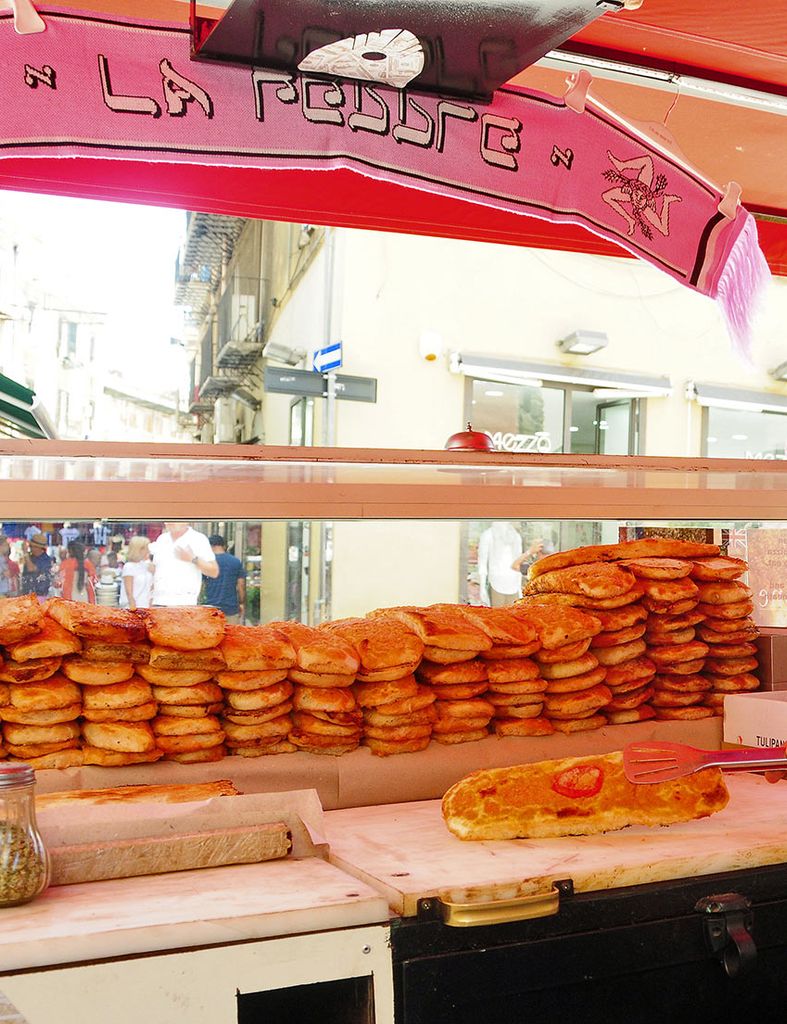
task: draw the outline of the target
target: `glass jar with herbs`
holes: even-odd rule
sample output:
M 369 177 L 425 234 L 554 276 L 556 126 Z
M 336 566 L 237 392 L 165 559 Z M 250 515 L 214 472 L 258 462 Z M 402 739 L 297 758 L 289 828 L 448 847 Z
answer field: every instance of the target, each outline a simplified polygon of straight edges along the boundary
M 35 774 L 31 766 L 21 763 L 0 763 L 0 907 L 11 906 L 27 902 L 37 896 L 47 887 L 49 880 L 49 859 L 36 822 L 34 796 Z

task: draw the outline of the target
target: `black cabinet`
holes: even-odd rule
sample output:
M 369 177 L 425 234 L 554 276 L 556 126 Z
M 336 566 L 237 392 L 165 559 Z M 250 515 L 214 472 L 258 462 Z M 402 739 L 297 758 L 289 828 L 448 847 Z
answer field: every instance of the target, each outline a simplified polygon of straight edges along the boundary
M 395 922 L 392 933 L 397 1024 L 610 1024 L 617 1021 L 638 1024 L 690 1021 L 739 1022 L 746 1016 L 767 1014 L 769 1021 L 787 1021 L 787 864 L 562 898 L 559 913 L 551 918 L 477 928 L 450 928 L 424 911 L 419 917 Z

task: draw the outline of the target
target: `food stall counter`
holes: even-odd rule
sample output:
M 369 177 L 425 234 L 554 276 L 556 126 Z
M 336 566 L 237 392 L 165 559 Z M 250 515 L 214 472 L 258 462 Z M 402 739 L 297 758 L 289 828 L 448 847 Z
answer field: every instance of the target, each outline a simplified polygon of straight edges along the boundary
M 0 989 L 31 1024 L 67 1024 L 104 1019 L 110 1005 L 113 1024 L 128 1024 L 139 1019 L 139 1005 L 133 992 L 145 991 L 146 1019 L 169 1024 L 189 1018 L 227 1024 L 244 1019 L 244 1000 L 283 999 L 314 983 L 345 984 L 347 979 L 364 979 L 364 997 L 375 1003 L 378 1020 L 391 1019 L 389 928 L 390 911 L 384 896 L 319 858 L 292 859 L 53 887 L 32 903 L 3 910 L 3 931 L 0 940 Z M 333 998 L 330 992 L 322 993 L 327 1004 Z

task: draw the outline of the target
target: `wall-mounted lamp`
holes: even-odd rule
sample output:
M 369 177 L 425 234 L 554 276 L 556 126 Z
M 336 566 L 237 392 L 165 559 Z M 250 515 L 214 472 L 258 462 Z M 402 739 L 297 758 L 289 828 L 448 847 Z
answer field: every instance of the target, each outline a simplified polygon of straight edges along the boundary
M 769 371 L 769 374 L 774 380 L 787 382 L 787 361 L 780 363 L 776 368 Z
M 557 346 L 564 354 L 589 355 L 607 346 L 608 338 L 606 334 L 602 332 L 579 330 L 556 342 Z

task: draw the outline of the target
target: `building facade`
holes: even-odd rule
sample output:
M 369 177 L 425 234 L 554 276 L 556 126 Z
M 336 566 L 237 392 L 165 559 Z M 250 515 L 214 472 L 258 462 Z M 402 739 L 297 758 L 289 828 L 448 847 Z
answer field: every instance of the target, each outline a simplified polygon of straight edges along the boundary
M 202 217 L 203 236 L 214 234 L 210 261 L 200 268 L 192 257 L 185 267 L 191 289 L 202 280 L 204 294 L 197 315 L 192 411 L 201 417 L 202 439 L 250 443 L 434 449 L 467 423 L 490 433 L 500 449 L 529 452 L 783 459 L 787 450 L 787 388 L 776 369 L 787 359 L 781 326 L 787 313 L 787 283 L 775 280 L 757 323 L 750 362 L 734 352 L 717 306 L 642 262 L 442 239 Z M 262 617 L 300 616 L 310 621 L 363 613 L 376 605 L 478 598 L 478 543 L 487 523 L 362 523 L 326 524 L 268 523 L 261 530 Z M 525 546 L 534 540 L 562 547 L 604 539 L 616 525 L 531 523 L 525 510 L 517 528 Z M 341 364 L 332 390 L 317 373 L 317 393 L 298 374 L 337 356 L 340 344 Z

